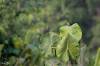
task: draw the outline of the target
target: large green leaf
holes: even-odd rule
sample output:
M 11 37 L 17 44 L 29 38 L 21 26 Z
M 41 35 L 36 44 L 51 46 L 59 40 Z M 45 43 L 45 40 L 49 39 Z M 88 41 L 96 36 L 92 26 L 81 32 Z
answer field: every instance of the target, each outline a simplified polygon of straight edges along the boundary
M 57 57 L 64 61 L 67 62 L 69 58 L 68 57 L 70 55 L 73 60 L 76 60 L 79 55 L 79 41 L 81 39 L 82 36 L 82 33 L 81 30 L 78 24 L 76 23 L 70 26 L 63 26 L 60 28 L 60 38 L 62 39 L 58 42 L 57 49 L 56 49 L 57 50 Z M 68 54 L 68 51 L 69 51 L 69 54 Z M 65 59 L 63 57 L 65 57 Z M 65 60 L 66 59 L 66 60 Z

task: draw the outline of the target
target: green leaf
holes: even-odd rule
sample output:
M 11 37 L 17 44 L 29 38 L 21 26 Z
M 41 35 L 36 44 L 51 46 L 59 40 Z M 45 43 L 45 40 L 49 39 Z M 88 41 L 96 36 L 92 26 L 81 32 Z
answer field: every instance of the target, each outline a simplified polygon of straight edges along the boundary
M 62 26 L 60 29 L 60 37 L 61 39 L 58 43 L 56 51 L 57 49 L 57 57 L 66 62 L 67 62 L 69 58 L 68 59 L 68 55 L 71 55 L 71 58 L 74 60 L 76 60 L 79 55 L 79 40 L 81 39 L 82 35 L 81 29 L 80 28 L 78 24 L 76 23 L 71 26 Z M 66 57 L 66 60 L 64 60 L 64 57 Z M 69 52 L 71 54 L 68 54 L 68 50 Z
M 100 47 L 97 52 L 97 56 L 96 57 L 94 66 L 100 66 Z

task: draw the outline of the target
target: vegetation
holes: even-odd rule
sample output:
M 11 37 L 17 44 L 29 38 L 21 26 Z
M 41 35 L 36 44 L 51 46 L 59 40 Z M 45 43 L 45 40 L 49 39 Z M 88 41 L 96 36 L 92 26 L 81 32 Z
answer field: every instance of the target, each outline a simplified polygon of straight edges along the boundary
M 100 64 L 99 55 L 100 57 L 100 49 L 98 49 L 100 45 L 100 40 L 99 42 L 100 36 L 99 32 L 100 26 L 100 22 L 99 24 L 100 18 L 100 4 L 99 6 L 100 1 L 98 0 L 0 0 L 0 66 L 99 66 Z

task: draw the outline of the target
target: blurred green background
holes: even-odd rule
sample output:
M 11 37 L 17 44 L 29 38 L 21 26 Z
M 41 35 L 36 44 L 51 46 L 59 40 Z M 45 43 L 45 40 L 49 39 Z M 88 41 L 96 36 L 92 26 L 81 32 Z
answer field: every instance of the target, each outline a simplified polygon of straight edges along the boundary
M 59 32 L 59 27 L 66 25 L 71 25 L 75 23 L 77 23 L 80 25 L 83 34 L 82 39 L 80 42 L 82 46 L 80 47 L 84 47 L 85 45 L 85 59 L 83 65 L 84 66 L 93 66 L 94 62 L 94 58 L 96 54 L 96 52 L 100 45 L 100 0 L 0 0 L 0 56 L 1 54 L 0 60 L 1 64 L 0 66 L 4 66 L 2 65 L 3 60 L 5 62 L 11 62 L 11 65 L 9 66 L 15 66 L 15 62 L 20 59 L 22 60 L 19 63 L 16 63 L 21 65 L 16 65 L 17 66 L 38 66 L 44 66 L 42 65 L 37 65 L 39 61 L 40 60 L 36 61 L 33 59 L 33 60 L 36 65 L 32 64 L 34 62 L 31 62 L 32 58 L 37 58 L 40 57 L 35 54 L 39 54 L 39 50 L 38 50 L 40 42 L 39 41 L 39 36 L 45 37 L 44 36 L 49 32 Z M 22 65 L 20 63 L 22 61 L 23 63 L 23 59 L 19 58 L 19 56 L 21 56 L 25 58 L 29 57 L 30 59 Z M 34 57 L 29 56 L 33 54 L 30 53 L 33 53 Z M 33 47 L 36 50 L 32 50 Z M 9 57 L 12 60 L 8 60 Z M 46 38 L 45 41 L 47 41 Z M 5 66 L 7 65 L 3 65 Z M 49 66 L 48 64 L 47 66 Z M 62 66 L 64 66 L 63 64 Z M 7 59 L 4 59 L 5 58 Z M 84 65 L 85 64 L 87 65 Z

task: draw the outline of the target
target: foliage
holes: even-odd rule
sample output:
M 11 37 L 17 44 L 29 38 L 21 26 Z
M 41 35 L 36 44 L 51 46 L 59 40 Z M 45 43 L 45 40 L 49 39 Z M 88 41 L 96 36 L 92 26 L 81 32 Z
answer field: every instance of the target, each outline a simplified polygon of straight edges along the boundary
M 99 42 L 100 37 L 99 24 L 100 26 L 99 19 L 99 0 L 53 0 L 0 0 L 0 66 L 3 66 L 4 63 L 11 66 L 53 66 L 53 64 L 56 65 L 58 64 L 58 66 L 70 65 L 74 66 L 76 62 L 77 64 L 77 66 L 80 66 L 80 62 L 82 66 L 93 66 L 93 65 L 97 48 L 99 47 L 100 41 Z M 86 47 L 84 52 L 80 50 L 84 47 L 83 45 L 87 46 Z M 81 59 L 81 61 L 78 60 Z M 84 56 L 81 55 L 83 54 Z M 82 41 L 81 39 L 82 37 Z

